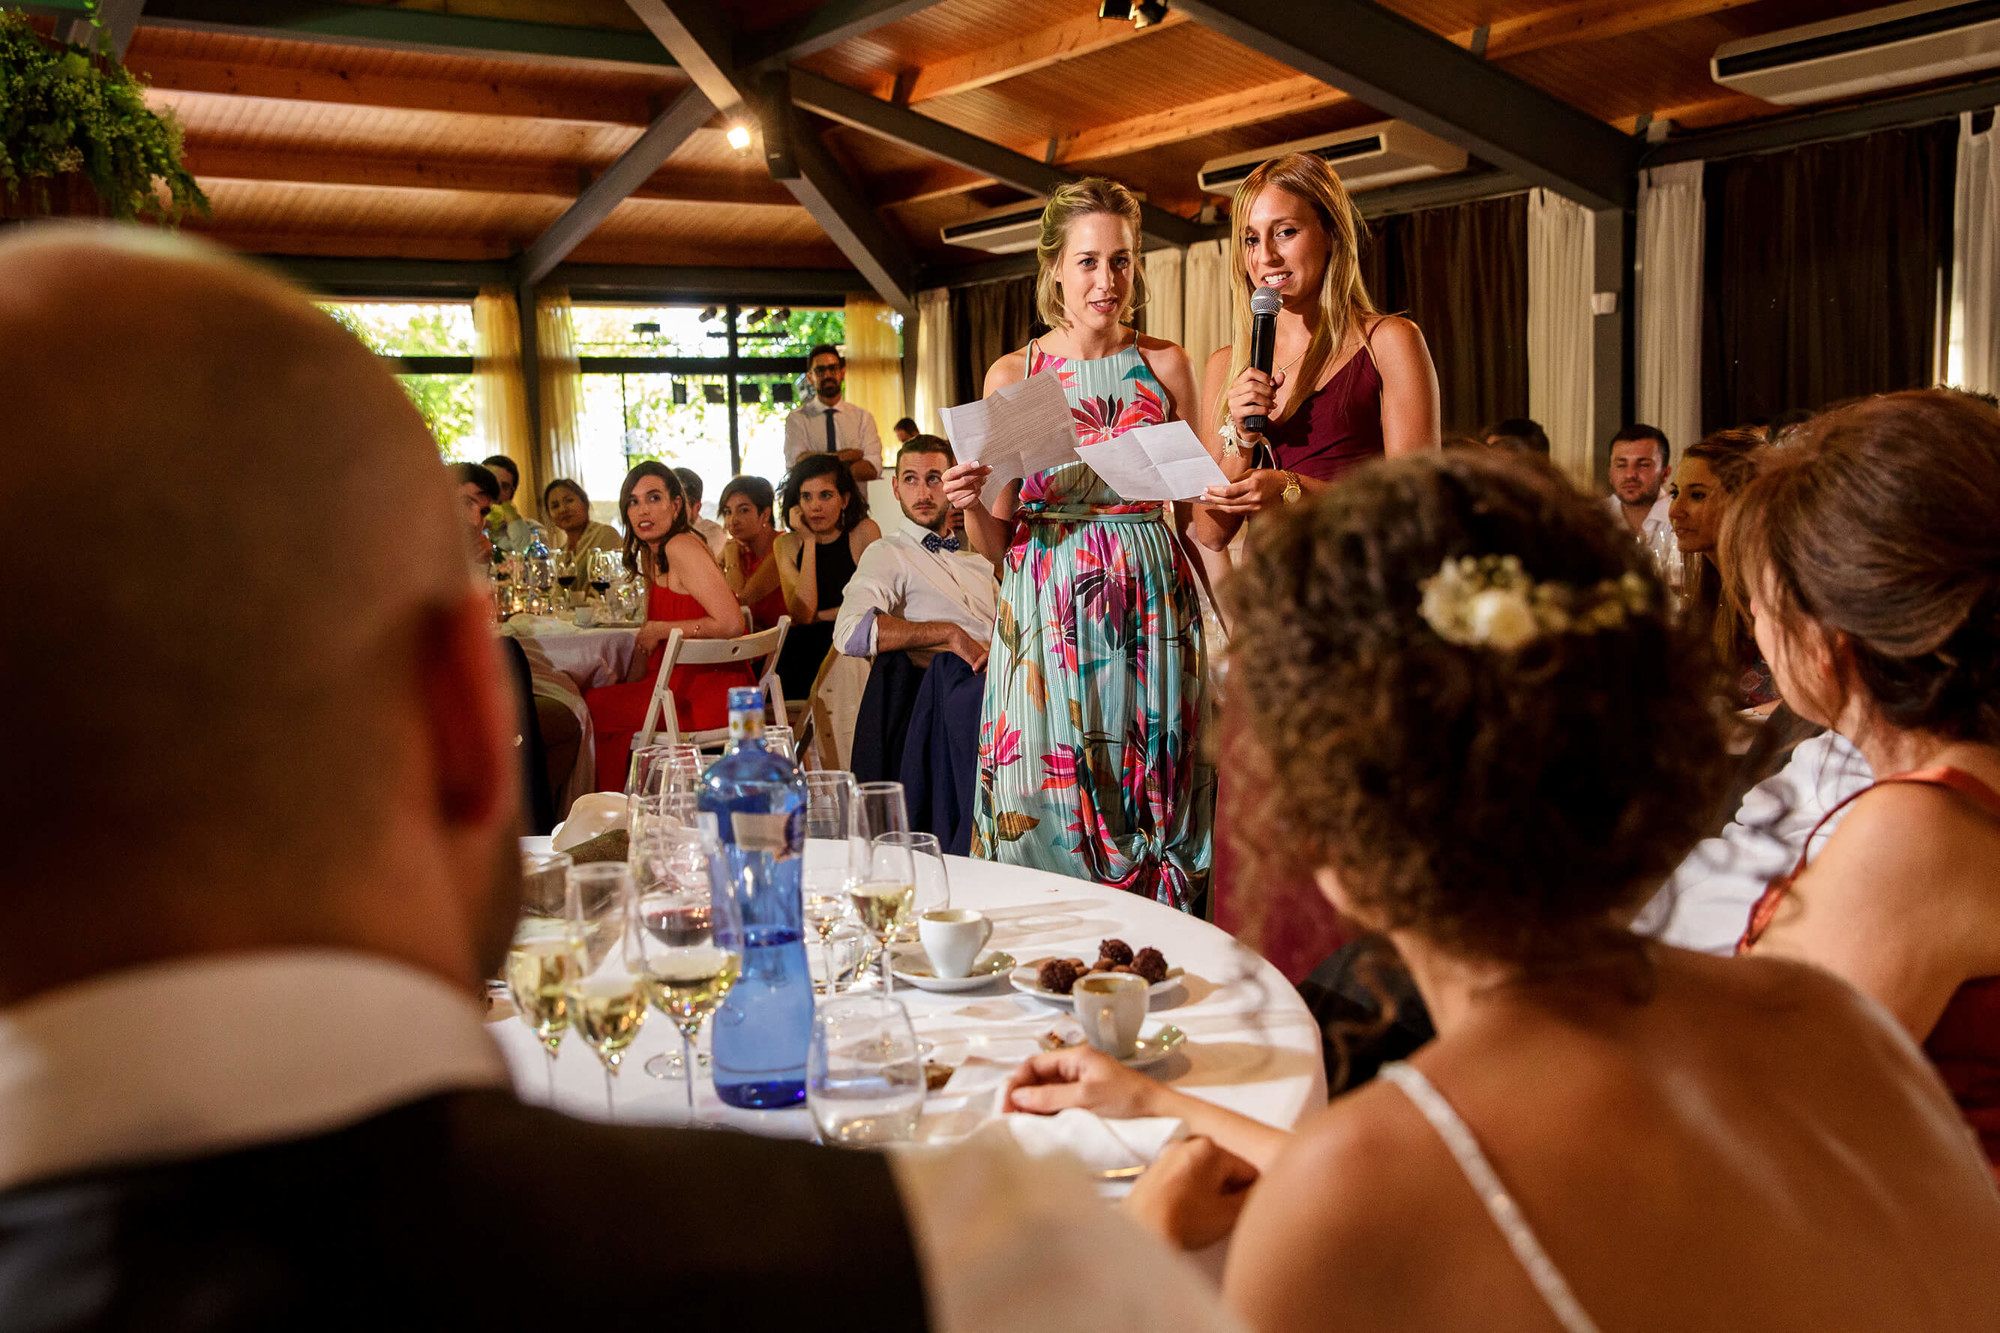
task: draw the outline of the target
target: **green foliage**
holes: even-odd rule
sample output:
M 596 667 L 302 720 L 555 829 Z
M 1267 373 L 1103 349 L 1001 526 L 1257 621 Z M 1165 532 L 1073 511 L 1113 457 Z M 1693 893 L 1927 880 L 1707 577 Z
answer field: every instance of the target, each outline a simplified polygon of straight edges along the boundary
M 181 129 L 172 115 L 153 112 L 144 101 L 144 86 L 111 55 L 41 37 L 19 11 L 0 11 L 0 181 L 11 201 L 26 192 L 31 209 L 49 210 L 49 181 L 74 174 L 89 182 L 111 217 L 154 217 L 172 222 L 192 207 L 206 215 L 210 203 L 181 162 Z
M 474 460 L 486 452 L 484 444 L 474 433 L 475 394 L 472 375 L 405 374 L 397 377 L 407 394 L 424 418 L 439 446 L 441 455 L 449 461 Z
M 470 307 L 460 304 L 373 303 L 364 304 L 322 303 L 320 308 L 379 356 L 464 356 L 473 352 Z M 429 426 L 443 457 L 449 461 L 475 460 L 489 452 L 475 430 L 475 393 L 473 376 L 463 374 L 403 374 L 396 377 Z

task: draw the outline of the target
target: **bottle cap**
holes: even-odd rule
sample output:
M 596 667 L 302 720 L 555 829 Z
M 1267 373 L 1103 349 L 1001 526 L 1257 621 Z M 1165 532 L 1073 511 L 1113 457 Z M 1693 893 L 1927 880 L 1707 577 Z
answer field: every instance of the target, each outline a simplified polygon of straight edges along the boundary
M 728 707 L 731 712 L 752 711 L 762 712 L 764 705 L 764 693 L 761 687 L 752 686 L 748 687 L 732 687 L 728 693 Z

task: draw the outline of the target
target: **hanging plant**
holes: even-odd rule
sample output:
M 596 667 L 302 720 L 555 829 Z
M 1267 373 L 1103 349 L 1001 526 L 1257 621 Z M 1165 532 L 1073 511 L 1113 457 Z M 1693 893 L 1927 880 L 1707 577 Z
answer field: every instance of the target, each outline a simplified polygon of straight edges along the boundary
M 207 214 L 209 202 L 181 161 L 182 129 L 170 113 L 155 112 L 144 103 L 144 86 L 113 55 L 40 35 L 20 11 L 0 11 L 0 187 L 5 187 L 0 213 L 51 212 L 51 187 L 63 192 L 79 181 L 91 187 L 103 211 L 116 219 L 155 218 L 171 223 L 191 208 Z

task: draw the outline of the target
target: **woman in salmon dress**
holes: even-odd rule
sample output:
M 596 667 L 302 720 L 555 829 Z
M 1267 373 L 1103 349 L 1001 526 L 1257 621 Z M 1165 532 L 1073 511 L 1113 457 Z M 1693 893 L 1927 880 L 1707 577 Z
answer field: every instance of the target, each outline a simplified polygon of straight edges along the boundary
M 621 487 L 620 510 L 626 526 L 625 558 L 628 571 L 645 576 L 649 587 L 647 613 L 635 647 L 633 680 L 592 690 L 585 695 L 596 739 L 597 790 L 616 791 L 625 788 L 632 739 L 644 723 L 669 635 L 677 628 L 685 639 L 738 637 L 743 629 L 735 598 L 702 538 L 692 529 L 680 480 L 663 464 L 649 461 L 634 466 Z M 726 725 L 728 689 L 757 683 L 745 664 L 677 665 L 669 679 L 681 731 L 704 730 Z

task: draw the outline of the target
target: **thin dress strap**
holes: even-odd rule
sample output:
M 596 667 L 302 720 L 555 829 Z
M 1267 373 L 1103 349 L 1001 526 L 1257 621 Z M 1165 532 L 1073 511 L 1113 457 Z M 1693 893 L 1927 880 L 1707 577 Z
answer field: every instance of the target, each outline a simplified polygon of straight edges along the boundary
M 1382 1065 L 1378 1075 L 1400 1088 L 1437 1132 L 1482 1201 L 1499 1231 L 1566 1333 L 1599 1333 L 1597 1326 L 1578 1303 L 1565 1279 L 1544 1251 L 1515 1201 L 1499 1180 L 1468 1127 L 1445 1098 L 1419 1069 L 1402 1061 Z

